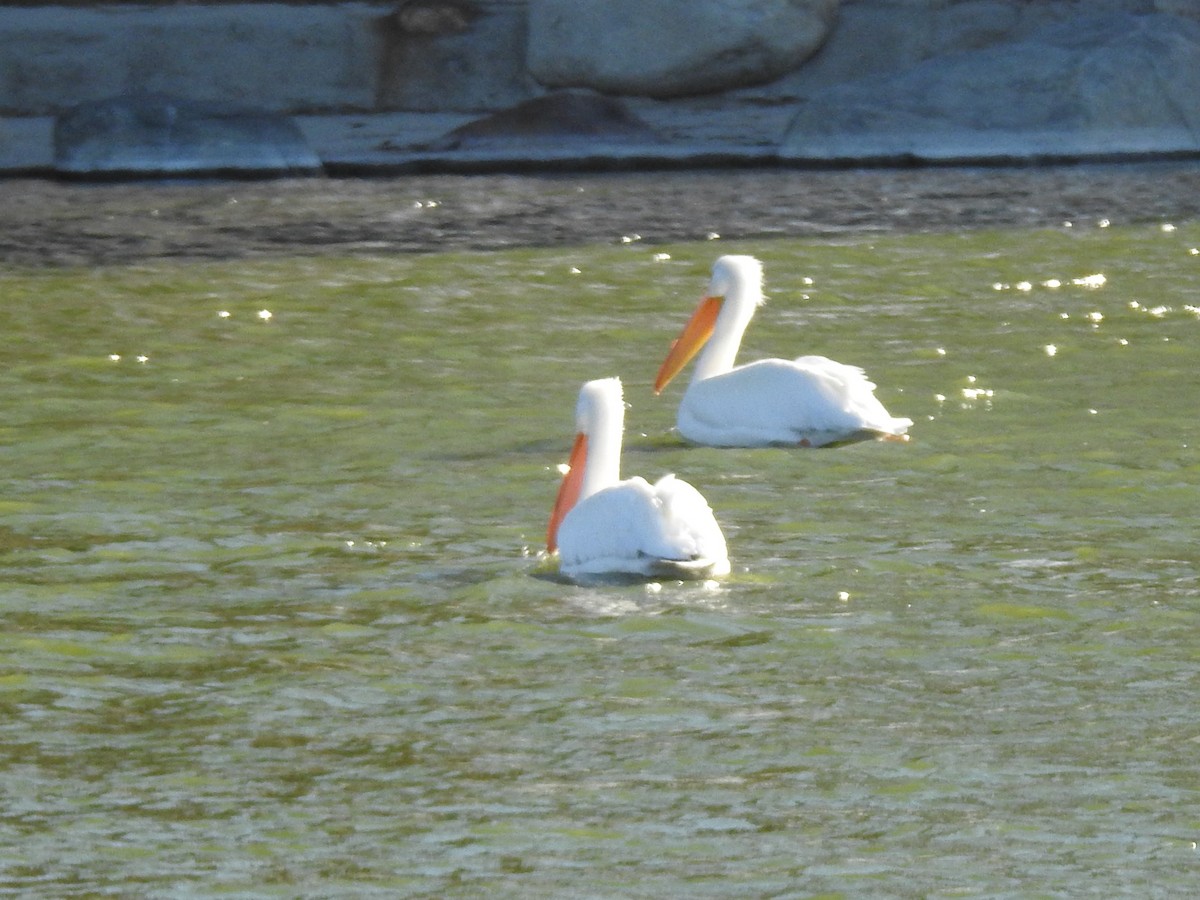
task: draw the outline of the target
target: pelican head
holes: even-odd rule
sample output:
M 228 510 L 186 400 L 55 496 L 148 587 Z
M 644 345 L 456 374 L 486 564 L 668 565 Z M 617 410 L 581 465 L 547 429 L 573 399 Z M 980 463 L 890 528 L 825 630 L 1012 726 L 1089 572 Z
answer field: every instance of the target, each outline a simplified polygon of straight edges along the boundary
M 762 303 L 763 268 L 759 260 L 747 255 L 727 255 L 719 258 L 714 262 L 708 293 L 709 297 L 727 298 L 737 295 L 748 294 L 747 299 L 753 300 L 755 306 Z
M 581 388 L 575 410 L 576 436 L 547 530 L 547 552 L 555 551 L 558 526 L 576 504 L 602 489 L 620 480 L 620 459 L 624 421 L 623 385 L 617 376 L 586 382 Z
M 762 264 L 756 258 L 746 255 L 727 255 L 718 258 L 714 264 L 707 292 L 677 339 L 673 342 L 656 378 L 654 390 L 658 394 L 716 334 L 715 338 L 698 365 L 693 380 L 699 380 L 727 370 L 732 367 L 742 336 L 756 309 L 764 301 Z

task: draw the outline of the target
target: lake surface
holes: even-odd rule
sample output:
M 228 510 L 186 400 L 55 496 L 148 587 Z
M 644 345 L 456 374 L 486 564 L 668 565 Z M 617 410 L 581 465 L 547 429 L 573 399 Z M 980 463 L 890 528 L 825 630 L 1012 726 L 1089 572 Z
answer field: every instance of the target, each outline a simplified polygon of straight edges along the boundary
M 3 330 L 0 526 L 0 892 L 25 896 L 538 897 L 1185 896 L 1200 877 L 1199 612 L 1197 400 L 1200 276 L 1197 169 L 1172 166 L 1046 170 L 674 173 L 649 175 L 87 187 L 21 182 L 1 184 L 0 326 Z M 866 367 L 891 413 L 913 418 L 912 442 L 811 451 L 694 449 L 671 432 L 682 381 L 656 399 L 649 388 L 662 356 L 703 290 L 714 257 L 748 251 L 765 261 L 769 299 L 748 332 L 742 359 L 819 353 Z M 734 572 L 720 583 L 569 586 L 539 557 L 580 382 L 621 375 L 628 400 L 625 473 L 685 477 L 705 493 L 728 537 Z

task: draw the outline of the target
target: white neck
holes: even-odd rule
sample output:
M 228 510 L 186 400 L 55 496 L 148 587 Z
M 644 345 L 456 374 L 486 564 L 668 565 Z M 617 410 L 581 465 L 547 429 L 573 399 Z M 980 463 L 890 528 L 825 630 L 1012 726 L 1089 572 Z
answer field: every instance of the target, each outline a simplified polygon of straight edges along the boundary
M 727 372 L 733 368 L 744 333 L 763 298 L 759 281 L 738 278 L 730 287 L 726 294 L 711 337 L 700 353 L 692 377 L 692 384 Z
M 577 417 L 577 428 L 587 436 L 587 456 L 579 500 L 620 481 L 620 461 L 623 439 L 624 404 L 619 380 L 614 378 L 588 382 L 581 394 Z

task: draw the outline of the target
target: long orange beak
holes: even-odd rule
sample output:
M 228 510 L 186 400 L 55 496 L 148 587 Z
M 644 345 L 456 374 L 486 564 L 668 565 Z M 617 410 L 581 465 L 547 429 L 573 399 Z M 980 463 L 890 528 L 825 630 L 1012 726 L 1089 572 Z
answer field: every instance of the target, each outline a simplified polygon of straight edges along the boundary
M 576 437 L 568 462 L 568 470 L 561 482 L 547 529 L 547 553 L 554 553 L 557 548 L 557 533 L 561 522 L 578 501 L 586 465 L 587 449 L 587 436 L 580 432 Z
M 722 297 L 704 297 L 677 339 L 672 343 L 667 356 L 659 370 L 654 386 L 654 393 L 658 394 L 687 364 L 712 335 L 717 317 L 721 309 Z

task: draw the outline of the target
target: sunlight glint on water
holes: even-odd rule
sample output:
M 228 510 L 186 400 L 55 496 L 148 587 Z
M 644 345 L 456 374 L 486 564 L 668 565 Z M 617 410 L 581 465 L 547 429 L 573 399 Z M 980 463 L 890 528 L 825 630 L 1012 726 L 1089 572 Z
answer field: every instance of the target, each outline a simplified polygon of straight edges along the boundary
M 1104 227 L 741 244 L 729 241 L 362 259 L 312 259 L 3 273 L 5 338 L 2 525 L 4 855 L 0 887 L 54 897 L 109 892 L 481 896 L 662 896 L 1066 894 L 1084 883 L 1108 894 L 1182 891 L 1195 884 L 1200 813 L 1194 780 L 1199 464 L 1194 444 L 1199 227 L 1175 221 L 1175 229 Z M 766 263 L 769 299 L 747 335 L 743 358 L 818 353 L 865 366 L 892 413 L 914 418 L 913 443 L 804 452 L 686 448 L 669 433 L 682 383 L 653 398 L 652 375 L 721 252 L 756 252 Z M 679 473 L 705 492 L 728 535 L 735 573 L 720 584 L 573 588 L 546 577 L 538 555 L 582 380 L 620 374 L 630 403 L 624 467 L 629 474 Z

